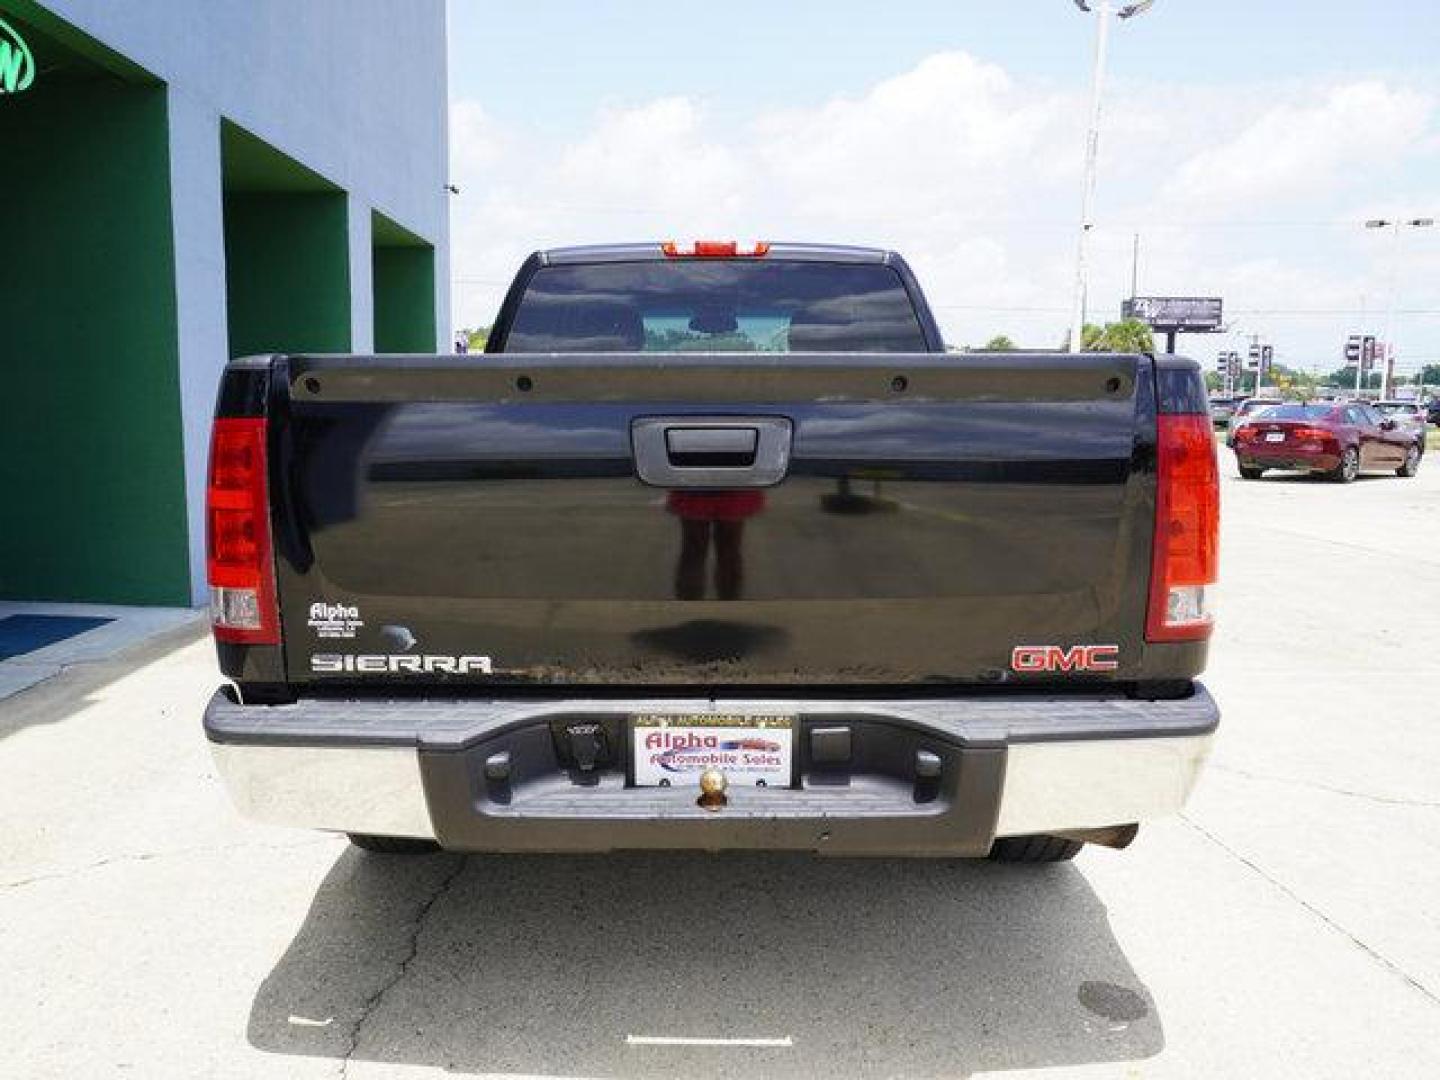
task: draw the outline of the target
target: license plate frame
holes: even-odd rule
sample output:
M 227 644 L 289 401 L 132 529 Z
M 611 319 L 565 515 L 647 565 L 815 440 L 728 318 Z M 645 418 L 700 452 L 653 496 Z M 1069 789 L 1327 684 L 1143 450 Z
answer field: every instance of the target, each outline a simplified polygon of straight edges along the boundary
M 797 786 L 799 761 L 796 746 L 800 725 L 798 715 L 787 713 L 673 713 L 651 712 L 630 714 L 624 726 L 628 752 L 627 784 L 633 788 L 666 787 L 698 788 L 699 775 L 708 767 L 720 768 L 731 787 L 793 788 Z

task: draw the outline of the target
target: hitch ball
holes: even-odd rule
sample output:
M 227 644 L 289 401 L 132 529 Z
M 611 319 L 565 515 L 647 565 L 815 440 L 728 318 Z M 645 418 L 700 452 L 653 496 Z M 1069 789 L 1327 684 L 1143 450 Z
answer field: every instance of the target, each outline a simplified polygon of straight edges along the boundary
M 723 772 L 715 768 L 706 768 L 699 777 L 699 784 L 702 793 L 697 801 L 698 805 L 706 810 L 717 811 L 728 804 L 726 793 L 728 782 Z

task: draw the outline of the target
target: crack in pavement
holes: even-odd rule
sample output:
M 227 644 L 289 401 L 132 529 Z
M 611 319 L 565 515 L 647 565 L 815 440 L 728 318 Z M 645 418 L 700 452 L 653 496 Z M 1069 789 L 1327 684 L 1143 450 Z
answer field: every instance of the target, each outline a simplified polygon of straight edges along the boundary
M 288 844 L 275 844 L 248 842 L 229 844 L 214 844 L 147 852 L 139 852 L 110 856 L 88 863 L 66 869 L 0 882 L 0 889 L 8 890 L 21 888 L 36 884 L 76 877 L 117 864 L 145 862 L 161 859 L 180 858 L 203 854 L 247 850 L 289 851 L 336 843 L 331 837 Z
M 429 897 L 420 905 L 409 927 L 405 953 L 391 977 L 385 981 L 363 1002 L 358 1016 L 348 1032 L 346 1049 L 340 1061 L 338 1075 L 343 1078 L 348 1076 L 348 1068 L 359 1046 L 363 1028 L 393 988 L 404 979 L 418 954 L 419 939 L 429 915 L 439 900 L 454 884 L 466 868 L 467 860 L 463 855 L 456 855 L 454 867 L 439 882 Z
M 1313 915 L 1326 925 L 1349 940 L 1353 945 L 1406 983 L 1434 1005 L 1440 1006 L 1440 998 L 1418 979 L 1333 919 L 1319 908 L 1302 897 L 1293 889 L 1270 874 L 1254 861 L 1241 854 L 1183 812 L 1180 819 L 1214 845 L 1235 859 L 1295 903 Z
M 1257 781 L 1288 784 L 1364 800 L 1380 804 L 1419 808 L 1440 808 L 1440 801 L 1410 799 L 1378 795 L 1336 787 L 1300 778 L 1260 773 L 1212 762 L 1207 766 L 1211 770 L 1230 774 Z

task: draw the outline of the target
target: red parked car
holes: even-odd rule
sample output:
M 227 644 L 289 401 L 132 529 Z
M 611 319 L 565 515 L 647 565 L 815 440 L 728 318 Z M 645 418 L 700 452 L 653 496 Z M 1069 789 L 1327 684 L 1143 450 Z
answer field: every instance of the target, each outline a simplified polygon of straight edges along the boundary
M 1329 402 L 1312 404 L 1282 404 L 1264 409 L 1237 431 L 1234 446 L 1240 476 L 1248 480 L 1259 479 L 1266 469 L 1300 470 L 1323 474 L 1341 483 L 1352 481 L 1361 471 L 1392 471 L 1403 477 L 1416 475 L 1424 450 L 1423 440 L 1363 402 Z

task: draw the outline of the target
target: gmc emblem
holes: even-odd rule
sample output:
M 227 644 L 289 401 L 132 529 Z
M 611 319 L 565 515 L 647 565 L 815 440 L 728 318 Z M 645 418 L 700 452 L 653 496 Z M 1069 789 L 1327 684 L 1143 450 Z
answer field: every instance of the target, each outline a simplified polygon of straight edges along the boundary
M 1022 673 L 1068 672 L 1106 672 L 1118 670 L 1119 645 L 1075 645 L 1068 648 L 1056 645 L 1016 646 L 1012 651 L 1012 670 Z

